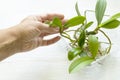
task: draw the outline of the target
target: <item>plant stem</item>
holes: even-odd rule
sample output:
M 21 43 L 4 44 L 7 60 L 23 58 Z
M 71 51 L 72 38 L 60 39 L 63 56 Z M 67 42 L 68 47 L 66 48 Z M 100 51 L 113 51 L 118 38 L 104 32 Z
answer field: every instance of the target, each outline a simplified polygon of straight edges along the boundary
M 87 15 L 86 16 L 87 12 L 96 12 L 92 10 L 86 10 L 84 13 L 85 18 Z
M 67 32 L 72 32 L 73 31 L 73 32 L 77 30 L 67 30 L 69 31 L 64 31 Z
M 97 34 L 99 29 L 100 29 L 100 27 L 96 27 L 94 31 L 87 32 L 87 36 L 88 35 L 92 34 L 93 35 Z
M 88 35 L 92 34 L 90 35 L 94 35 L 98 33 L 95 31 L 91 31 L 86 33 Z
M 60 33 L 61 36 L 67 38 L 69 40 L 71 41 L 69 42 L 73 42 L 73 40 L 69 37 L 68 36 L 70 36 L 68 34 L 64 32 Z M 67 36 L 63 35 L 63 33 L 67 35 Z
M 109 53 L 111 49 L 112 43 L 110 39 L 105 33 L 105 32 L 99 29 L 100 32 L 104 34 L 103 35 L 108 39 L 110 45 L 108 49 L 107 53 Z
M 87 12 L 96 12 L 92 10 L 87 10 L 85 11 L 84 12 L 84 16 L 87 17 Z M 85 21 L 85 25 L 87 22 L 87 18 Z
M 75 29 L 74 36 L 74 37 L 77 41 L 78 37 L 77 39 L 77 34 L 79 31 L 81 27 L 81 25 L 79 29 L 78 27 L 76 31 Z

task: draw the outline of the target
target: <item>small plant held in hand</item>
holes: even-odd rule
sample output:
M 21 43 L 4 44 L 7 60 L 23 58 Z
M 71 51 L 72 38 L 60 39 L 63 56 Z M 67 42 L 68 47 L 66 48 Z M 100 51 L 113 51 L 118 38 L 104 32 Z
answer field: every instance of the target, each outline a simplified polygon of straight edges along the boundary
M 104 16 L 105 16 L 104 12 L 105 13 L 107 3 L 106 0 L 97 0 L 96 7 L 95 6 L 95 11 L 93 11 L 95 14 L 97 24 L 95 28 L 91 31 L 88 30 L 88 28 L 95 22 L 93 21 L 89 21 L 89 23 L 86 16 L 86 12 L 92 10 L 87 10 L 84 15 L 81 15 L 78 8 L 78 4 L 76 3 L 75 7 L 77 14 L 77 16 L 70 19 L 63 25 L 60 19 L 56 17 L 53 20 L 53 21 L 48 24 L 53 27 L 59 27 L 60 33 L 60 35 L 66 38 L 70 41 L 70 48 L 68 52 L 68 59 L 73 62 L 71 64 L 69 67 L 69 73 L 76 72 L 74 71 L 79 71 L 80 69 L 85 67 L 89 65 L 93 62 L 100 58 L 100 57 L 105 55 L 109 53 L 111 48 L 112 43 L 111 42 L 110 38 L 107 36 L 105 32 L 100 29 L 102 28 L 109 29 L 113 29 L 118 27 L 120 25 L 120 21 L 118 20 L 120 17 L 120 13 L 118 13 L 112 16 L 108 19 L 106 21 L 102 22 Z M 108 41 L 106 42 L 102 42 L 98 40 L 100 36 L 96 35 L 98 34 L 101 33 L 105 36 Z M 101 44 L 108 44 L 109 46 L 103 50 L 101 48 Z M 73 29 L 71 29 L 71 27 L 76 27 Z M 70 32 L 72 32 L 72 35 L 70 35 Z M 66 31 L 66 28 L 70 28 L 68 29 Z

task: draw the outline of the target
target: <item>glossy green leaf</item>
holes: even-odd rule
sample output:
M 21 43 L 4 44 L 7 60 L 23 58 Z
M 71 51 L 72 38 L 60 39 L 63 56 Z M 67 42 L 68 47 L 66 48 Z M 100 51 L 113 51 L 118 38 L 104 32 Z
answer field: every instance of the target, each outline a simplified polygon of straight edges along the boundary
M 93 23 L 93 21 L 90 21 L 92 22 L 88 22 L 85 26 L 85 29 L 89 28 Z
M 62 27 L 62 23 L 60 19 L 57 17 L 55 17 L 50 25 L 50 26 L 55 27 Z
M 106 8 L 107 3 L 106 0 L 97 0 L 96 6 L 95 9 L 96 18 L 99 26 L 99 24 L 100 24 L 103 18 Z
M 87 66 L 91 64 L 94 60 L 94 59 L 87 56 L 88 57 L 84 57 L 77 59 L 71 63 L 70 67 L 69 68 L 69 73 L 72 73 L 78 71 Z
M 85 42 L 85 40 L 86 36 L 85 31 L 82 31 L 78 39 L 78 44 L 80 48 L 82 48 Z
M 68 58 L 69 60 L 73 60 L 75 56 L 76 57 L 79 53 L 80 55 L 81 49 L 80 48 L 72 48 L 68 53 Z
M 88 38 L 88 43 L 89 49 L 93 57 L 95 58 L 98 52 L 99 47 L 99 43 L 97 37 L 93 35 L 89 35 Z
M 118 13 L 112 16 L 112 17 L 101 24 L 100 23 L 99 27 L 110 29 L 116 28 L 120 25 L 120 21 L 118 20 L 116 20 L 120 18 L 120 13 Z
M 120 21 L 118 20 L 109 20 L 105 22 L 100 25 L 100 27 L 108 29 L 112 29 L 116 28 L 120 25 Z
M 74 17 L 69 20 L 65 23 L 64 27 L 67 27 L 65 28 L 76 26 L 80 24 L 84 23 L 85 17 L 83 16 L 78 16 Z
M 81 16 L 78 6 L 78 3 L 76 1 L 75 9 L 78 16 Z
M 120 13 L 118 13 L 116 14 L 111 17 L 112 19 L 116 19 L 120 18 Z

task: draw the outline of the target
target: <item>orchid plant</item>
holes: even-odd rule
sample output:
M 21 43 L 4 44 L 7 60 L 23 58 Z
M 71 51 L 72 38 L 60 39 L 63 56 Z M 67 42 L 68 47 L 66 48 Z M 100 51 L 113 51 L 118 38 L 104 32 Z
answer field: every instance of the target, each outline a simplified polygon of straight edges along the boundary
M 120 13 L 118 13 L 112 16 L 108 19 L 104 21 L 102 21 L 105 15 L 105 12 L 107 4 L 106 0 L 97 0 L 96 4 L 95 9 L 94 11 L 90 10 L 86 10 L 82 16 L 79 10 L 77 2 L 75 5 L 75 9 L 78 15 L 70 19 L 64 24 L 62 24 L 61 20 L 57 17 L 54 18 L 52 22 L 49 22 L 49 25 L 53 27 L 59 27 L 60 35 L 65 38 L 69 40 L 70 44 L 70 49 L 68 51 L 68 60 L 72 61 L 69 67 L 69 73 L 75 72 L 78 71 L 83 68 L 89 65 L 97 59 L 109 53 L 111 49 L 112 43 L 109 37 L 102 29 L 103 28 L 108 29 L 112 29 L 117 28 L 120 24 L 120 19 L 119 21 L 120 15 Z M 96 21 L 88 21 L 87 18 L 87 11 L 91 11 L 96 14 L 95 15 Z M 99 34 L 101 33 L 105 36 L 108 41 L 104 42 L 103 42 L 99 40 L 100 36 L 96 35 Z M 110 45 L 108 47 L 103 50 L 101 49 L 101 45 L 102 43 Z M 91 27 L 92 27 L 93 23 L 94 23 L 97 22 L 96 27 L 92 30 L 87 29 Z M 70 32 L 72 32 L 72 35 L 70 35 Z M 74 29 L 72 28 L 73 26 L 74 28 Z

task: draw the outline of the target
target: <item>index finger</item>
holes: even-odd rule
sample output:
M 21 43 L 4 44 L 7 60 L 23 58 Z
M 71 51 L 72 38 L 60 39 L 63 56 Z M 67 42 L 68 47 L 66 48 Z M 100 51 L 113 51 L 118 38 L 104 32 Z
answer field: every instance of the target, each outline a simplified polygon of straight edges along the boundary
M 43 22 L 47 20 L 51 20 L 49 21 L 53 20 L 54 17 L 57 17 L 61 19 L 61 20 L 64 19 L 64 15 L 60 14 L 59 14 L 53 13 L 55 14 L 47 14 L 39 17 L 41 18 Z

